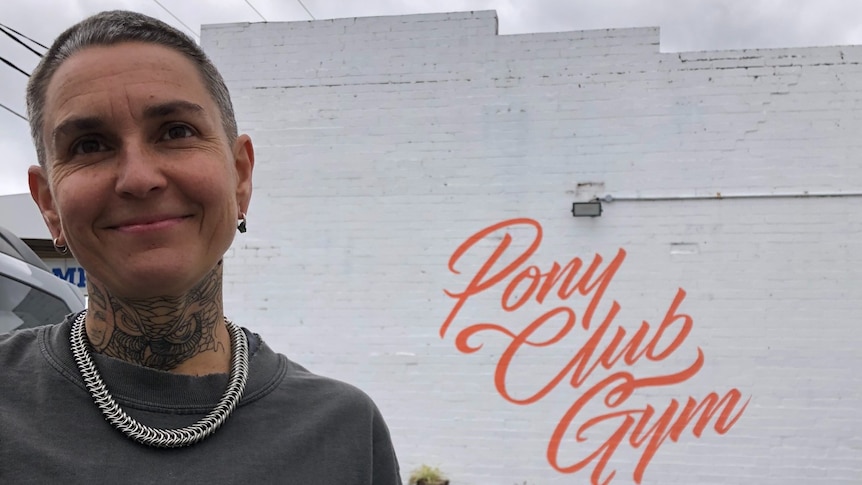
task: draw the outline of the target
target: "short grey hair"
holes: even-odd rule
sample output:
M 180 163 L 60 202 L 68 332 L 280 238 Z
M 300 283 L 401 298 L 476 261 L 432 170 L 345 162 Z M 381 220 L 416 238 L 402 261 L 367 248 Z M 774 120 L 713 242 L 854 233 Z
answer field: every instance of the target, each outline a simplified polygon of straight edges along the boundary
M 223 127 L 230 143 L 237 139 L 237 126 L 229 91 L 220 73 L 198 45 L 188 36 L 160 20 L 138 13 L 118 10 L 103 12 L 92 16 L 74 25 L 59 35 L 33 72 L 28 83 L 26 95 L 27 109 L 31 132 L 40 166 L 47 170 L 45 147 L 42 134 L 44 118 L 44 111 L 47 87 L 58 68 L 69 58 L 76 53 L 92 46 L 109 46 L 126 42 L 141 42 L 163 46 L 182 54 L 194 64 L 201 75 L 204 84 L 219 109 Z

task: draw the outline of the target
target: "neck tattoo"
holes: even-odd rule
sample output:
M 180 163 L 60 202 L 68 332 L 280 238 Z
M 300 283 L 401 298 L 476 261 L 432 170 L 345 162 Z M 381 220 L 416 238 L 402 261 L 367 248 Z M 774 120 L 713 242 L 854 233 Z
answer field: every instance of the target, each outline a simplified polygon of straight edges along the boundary
M 90 279 L 89 290 L 90 319 L 87 330 L 91 347 L 93 351 L 139 365 L 169 372 L 190 359 L 206 352 L 224 352 L 224 346 L 217 336 L 215 330 L 222 317 L 221 296 L 221 265 L 217 265 L 195 286 L 185 294 L 178 296 L 165 296 L 143 299 L 118 298 L 102 284 Z
M 248 344 L 244 331 L 225 318 L 225 322 L 231 338 L 231 366 L 229 382 L 224 394 L 214 409 L 203 418 L 190 426 L 174 429 L 166 429 L 154 428 L 141 424 L 126 414 L 114 400 L 103 381 L 89 353 L 89 345 L 84 324 L 86 317 L 86 310 L 79 314 L 72 325 L 70 341 L 71 349 L 80 373 L 88 390 L 107 421 L 113 426 L 134 441 L 149 446 L 161 448 L 175 448 L 193 445 L 213 434 L 226 420 L 237 405 L 243 393 L 248 377 Z

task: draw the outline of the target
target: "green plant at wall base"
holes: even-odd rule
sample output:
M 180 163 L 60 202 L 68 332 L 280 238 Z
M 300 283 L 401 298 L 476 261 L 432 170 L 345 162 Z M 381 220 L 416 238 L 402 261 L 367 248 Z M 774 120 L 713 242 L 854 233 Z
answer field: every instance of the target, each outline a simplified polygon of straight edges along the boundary
M 409 485 L 449 485 L 449 481 L 442 473 L 439 468 L 427 466 L 423 464 L 412 472 L 409 479 Z

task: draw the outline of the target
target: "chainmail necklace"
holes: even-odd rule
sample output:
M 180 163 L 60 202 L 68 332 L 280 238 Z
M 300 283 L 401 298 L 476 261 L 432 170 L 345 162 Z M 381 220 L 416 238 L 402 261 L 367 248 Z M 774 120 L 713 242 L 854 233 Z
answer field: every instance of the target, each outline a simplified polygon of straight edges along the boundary
M 248 377 L 248 343 L 244 331 L 226 318 L 225 322 L 230 334 L 232 348 L 231 367 L 229 381 L 225 392 L 213 410 L 203 418 L 190 426 L 174 429 L 162 429 L 149 427 L 141 424 L 127 414 L 114 400 L 103 381 L 89 353 L 84 324 L 86 311 L 83 311 L 73 322 L 70 341 L 74 358 L 88 390 L 107 421 L 130 438 L 144 445 L 161 448 L 177 448 L 193 445 L 215 432 L 225 421 L 237 405 L 243 393 Z

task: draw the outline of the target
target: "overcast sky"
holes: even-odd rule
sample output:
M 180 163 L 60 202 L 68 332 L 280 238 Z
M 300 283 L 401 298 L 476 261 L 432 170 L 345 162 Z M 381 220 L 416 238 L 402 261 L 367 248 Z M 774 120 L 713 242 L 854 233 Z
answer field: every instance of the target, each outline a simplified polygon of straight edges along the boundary
M 184 31 L 200 35 L 200 24 L 243 22 L 261 22 L 306 21 L 312 19 L 301 4 L 317 19 L 474 10 L 497 10 L 501 34 L 653 26 L 661 28 L 661 50 L 667 52 L 685 51 L 862 44 L 862 1 L 856 0 L 300 0 L 242 0 L 29 0 L 25 2 L 1 1 L 0 23 L 48 46 L 63 29 L 88 15 L 107 9 L 131 9 L 156 17 Z M 4 157 L 0 169 L 0 195 L 27 191 L 26 168 L 36 162 L 26 121 L 0 107 L 0 148 Z M 14 69 L 0 62 L 0 103 L 25 116 L 24 91 L 27 77 Z M 0 35 L 0 55 L 28 73 L 35 67 L 38 57 L 4 35 Z

